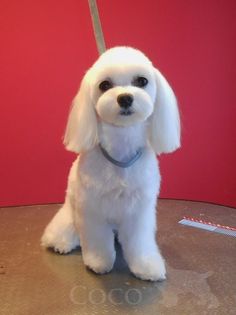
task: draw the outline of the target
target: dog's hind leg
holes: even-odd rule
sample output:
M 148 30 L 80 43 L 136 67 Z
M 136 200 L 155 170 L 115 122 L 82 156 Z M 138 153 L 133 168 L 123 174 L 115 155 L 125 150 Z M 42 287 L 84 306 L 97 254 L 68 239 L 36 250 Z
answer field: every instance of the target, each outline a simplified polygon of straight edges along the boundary
M 64 205 L 60 208 L 46 228 L 41 239 L 41 246 L 48 248 L 53 248 L 57 252 L 64 254 L 68 253 L 75 248 L 80 245 L 79 237 L 74 224 L 73 214 L 73 210 L 72 206 L 71 201 L 68 194 Z

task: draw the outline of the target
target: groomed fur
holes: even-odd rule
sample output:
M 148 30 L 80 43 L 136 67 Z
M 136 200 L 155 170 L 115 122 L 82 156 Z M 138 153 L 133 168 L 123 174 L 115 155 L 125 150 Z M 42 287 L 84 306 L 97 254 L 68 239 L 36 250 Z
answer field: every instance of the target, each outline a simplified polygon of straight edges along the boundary
M 51 247 L 61 253 L 66 253 L 81 244 L 84 264 L 97 273 L 104 273 L 111 270 L 115 261 L 114 231 L 117 231 L 124 255 L 131 271 L 139 278 L 149 280 L 160 280 L 165 278 L 165 265 L 155 240 L 156 224 L 156 199 L 159 192 L 160 176 L 156 154 L 171 152 L 180 147 L 180 123 L 176 99 L 172 90 L 163 75 L 155 68 L 147 57 L 138 50 L 128 47 L 115 47 L 105 52 L 88 71 L 83 78 L 79 91 L 73 102 L 65 134 L 64 142 L 67 149 L 80 154 L 72 166 L 69 177 L 66 199 L 65 203 L 46 228 L 42 238 L 42 246 Z M 138 149 L 142 148 L 142 155 L 133 165 L 127 168 L 121 168 L 114 165 L 104 157 L 100 149 L 99 144 L 115 159 L 119 161 L 126 161 L 133 157 Z M 132 95 L 133 100 L 129 115 L 124 115 L 124 110 L 118 103 L 118 96 L 125 94 Z M 99 84 L 105 80 L 109 81 L 113 85 L 107 91 L 100 91 Z M 144 87 L 137 86 L 136 81 L 139 76 L 148 79 L 148 84 Z

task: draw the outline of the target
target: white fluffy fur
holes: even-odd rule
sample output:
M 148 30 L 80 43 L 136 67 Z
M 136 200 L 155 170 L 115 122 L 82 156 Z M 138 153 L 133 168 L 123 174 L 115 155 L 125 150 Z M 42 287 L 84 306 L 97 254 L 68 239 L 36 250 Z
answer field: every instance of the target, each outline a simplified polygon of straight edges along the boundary
M 115 47 L 105 52 L 84 76 L 78 93 L 74 100 L 69 117 L 64 140 L 67 149 L 80 154 L 74 162 L 70 172 L 65 203 L 46 228 L 42 238 L 42 246 L 51 247 L 61 253 L 67 253 L 77 246 L 81 245 L 84 264 L 97 273 L 104 273 L 111 270 L 115 261 L 114 230 L 118 232 L 118 238 L 123 250 L 124 256 L 132 273 L 141 279 L 152 280 L 160 280 L 165 278 L 165 265 L 155 240 L 156 224 L 156 202 L 160 184 L 160 176 L 156 155 L 165 152 L 172 152 L 180 146 L 180 124 L 178 110 L 175 97 L 167 81 L 144 54 L 135 49 L 127 47 Z M 98 144 L 100 143 L 113 158 L 120 161 L 128 161 L 141 146 L 144 150 L 141 158 L 128 168 L 124 169 L 111 164 L 102 154 Z M 117 102 L 117 96 L 123 93 L 133 94 L 134 100 L 132 106 L 133 114 L 129 116 L 120 116 L 120 108 Z M 135 77 L 142 75 L 150 81 L 145 88 L 136 87 L 132 83 Z M 113 81 L 113 87 L 104 93 L 99 90 L 99 84 L 106 79 Z

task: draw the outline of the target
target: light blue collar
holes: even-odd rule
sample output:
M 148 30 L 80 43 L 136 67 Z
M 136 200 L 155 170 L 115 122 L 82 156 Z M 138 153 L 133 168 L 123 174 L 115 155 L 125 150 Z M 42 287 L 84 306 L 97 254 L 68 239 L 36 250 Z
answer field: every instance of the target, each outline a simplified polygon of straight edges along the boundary
M 118 161 L 112 158 L 107 151 L 103 148 L 101 144 L 99 144 L 99 146 L 103 155 L 108 161 L 117 166 L 123 168 L 127 168 L 134 164 L 141 156 L 143 152 L 143 149 L 141 148 L 137 151 L 135 155 L 129 160 L 125 162 Z

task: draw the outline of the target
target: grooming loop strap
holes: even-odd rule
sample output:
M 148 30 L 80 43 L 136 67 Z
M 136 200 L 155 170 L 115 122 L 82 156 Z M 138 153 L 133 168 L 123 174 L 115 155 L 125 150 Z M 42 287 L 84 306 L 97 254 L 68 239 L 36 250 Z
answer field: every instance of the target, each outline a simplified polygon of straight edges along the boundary
M 123 168 L 127 168 L 134 164 L 141 156 L 143 152 L 142 148 L 141 150 L 140 148 L 133 157 L 129 160 L 125 162 L 118 161 L 112 158 L 106 150 L 99 144 L 99 146 L 103 155 L 108 161 L 117 166 Z

